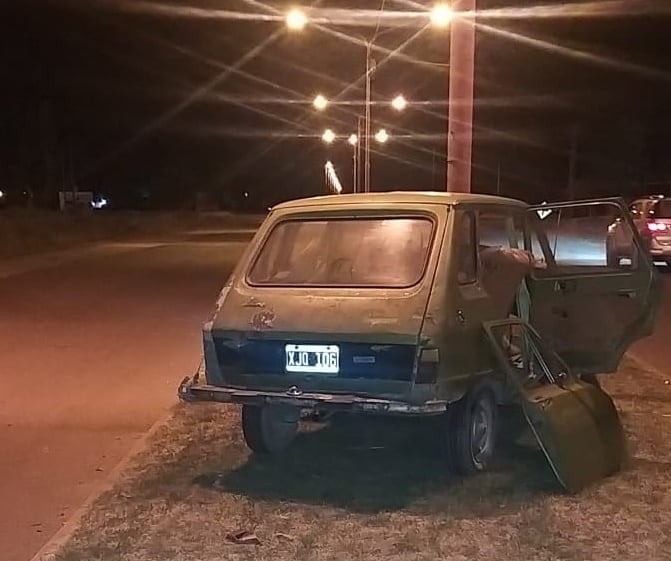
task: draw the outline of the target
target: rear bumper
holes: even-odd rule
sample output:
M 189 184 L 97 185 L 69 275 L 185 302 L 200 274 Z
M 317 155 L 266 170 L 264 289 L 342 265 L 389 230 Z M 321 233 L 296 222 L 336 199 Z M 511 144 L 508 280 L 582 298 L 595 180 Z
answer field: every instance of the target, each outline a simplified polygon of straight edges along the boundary
M 671 246 L 660 248 L 651 248 L 650 253 L 653 258 L 656 257 L 663 259 L 671 259 Z
M 186 402 L 212 402 L 254 405 L 258 406 L 276 404 L 289 405 L 305 409 L 313 409 L 326 412 L 341 411 L 360 413 L 399 415 L 439 415 L 447 410 L 447 401 L 430 401 L 420 404 L 412 404 L 398 401 L 343 394 L 332 394 L 308 392 L 304 393 L 294 387 L 285 392 L 263 391 L 216 386 L 199 383 L 199 377 L 197 373 L 194 377 L 186 377 L 179 386 L 178 391 L 179 399 Z
M 650 241 L 649 250 L 652 257 L 656 257 L 662 259 L 667 259 L 671 258 L 671 244 L 660 243 L 658 240 L 653 237 Z

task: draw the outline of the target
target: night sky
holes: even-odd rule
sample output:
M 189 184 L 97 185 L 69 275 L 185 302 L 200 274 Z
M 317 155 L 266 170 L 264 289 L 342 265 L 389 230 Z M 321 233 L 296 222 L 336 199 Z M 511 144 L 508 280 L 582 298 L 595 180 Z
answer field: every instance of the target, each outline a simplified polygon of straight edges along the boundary
M 351 149 L 342 138 L 327 148 L 319 138 L 326 126 L 344 136 L 354 132 L 363 97 L 364 48 L 347 37 L 374 34 L 376 20 L 358 12 L 352 13 L 362 26 L 310 25 L 301 34 L 287 32 L 280 16 L 289 7 L 287 3 L 234 0 L 145 1 L 135 0 L 6 0 L 1 3 L 0 64 L 0 185 L 12 191 L 33 190 L 38 201 L 51 202 L 55 191 L 71 182 L 106 195 L 117 206 L 177 207 L 192 204 L 195 192 L 204 191 L 228 207 L 242 202 L 261 208 L 285 199 L 324 193 L 323 163 L 332 159 L 346 189 L 351 187 Z M 667 191 L 671 181 L 671 4 L 669 0 L 539 4 L 518 0 L 479 0 L 480 19 L 477 36 L 474 191 L 496 193 L 499 169 L 501 193 L 531 201 L 565 199 L 572 133 L 577 140 L 576 196 Z M 372 189 L 444 189 L 445 181 L 446 94 L 448 78 L 449 30 L 422 29 L 424 22 L 412 18 L 399 27 L 381 27 L 380 48 L 398 51 L 401 56 L 375 55 L 378 65 L 373 84 L 373 130 L 384 126 L 393 138 L 373 155 Z M 326 10 L 337 8 L 377 10 L 382 2 L 324 1 L 307 4 Z M 432 3 L 384 1 L 386 11 L 430 9 Z M 339 101 L 321 114 L 310 103 L 317 92 Z M 400 92 L 412 103 L 403 113 L 395 113 L 387 103 Z M 563 17 L 548 17 L 559 6 Z

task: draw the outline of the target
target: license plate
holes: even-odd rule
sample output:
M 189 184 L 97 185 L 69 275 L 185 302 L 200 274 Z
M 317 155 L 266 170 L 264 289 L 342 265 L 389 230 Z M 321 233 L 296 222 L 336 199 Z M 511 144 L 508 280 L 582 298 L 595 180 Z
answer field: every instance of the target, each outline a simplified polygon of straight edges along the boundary
M 339 347 L 335 345 L 311 345 L 289 344 L 285 346 L 285 367 L 287 372 L 306 373 L 335 374 L 339 373 Z

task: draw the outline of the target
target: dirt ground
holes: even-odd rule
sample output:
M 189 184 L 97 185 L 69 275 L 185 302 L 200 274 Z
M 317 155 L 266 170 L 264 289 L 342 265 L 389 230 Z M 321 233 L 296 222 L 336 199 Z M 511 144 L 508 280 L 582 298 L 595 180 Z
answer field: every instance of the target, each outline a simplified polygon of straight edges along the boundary
M 287 559 L 482 560 L 671 560 L 671 385 L 657 373 L 638 370 L 634 363 L 626 359 L 619 373 L 602 381 L 618 405 L 629 440 L 630 458 L 625 470 L 573 497 L 562 494 L 541 454 L 523 434 L 521 441 L 502 440 L 498 462 L 490 473 L 465 479 L 449 476 L 435 450 L 434 434 L 426 420 L 336 419 L 329 425 L 310 427 L 285 454 L 268 461 L 250 457 L 240 437 L 238 409 L 231 406 L 179 405 L 171 422 L 163 427 L 123 480 L 97 502 L 58 557 L 59 561 L 170 561 L 238 559 L 279 560 Z M 242 530 L 254 533 L 259 545 L 229 543 L 227 534 Z

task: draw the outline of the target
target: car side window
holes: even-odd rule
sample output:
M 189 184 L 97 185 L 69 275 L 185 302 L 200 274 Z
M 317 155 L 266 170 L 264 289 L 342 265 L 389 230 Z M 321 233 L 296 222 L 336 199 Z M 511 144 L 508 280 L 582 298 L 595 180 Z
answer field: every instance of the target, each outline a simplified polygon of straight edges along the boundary
M 636 268 L 639 263 L 639 250 L 635 242 L 633 233 L 619 206 L 610 202 L 595 202 L 553 208 L 549 204 L 547 208 L 533 211 L 530 217 L 530 241 L 536 264 L 535 268 L 536 274 L 558 276 L 564 275 L 589 274 Z
M 478 261 L 476 247 L 475 214 L 471 211 L 463 211 L 457 216 L 456 241 L 456 247 L 458 259 L 458 269 L 457 276 L 459 284 L 464 285 L 474 283 L 477 279 Z
M 493 247 L 514 248 L 523 248 L 524 219 L 522 214 L 512 212 L 483 210 L 479 212 L 478 221 L 478 241 L 480 250 Z

